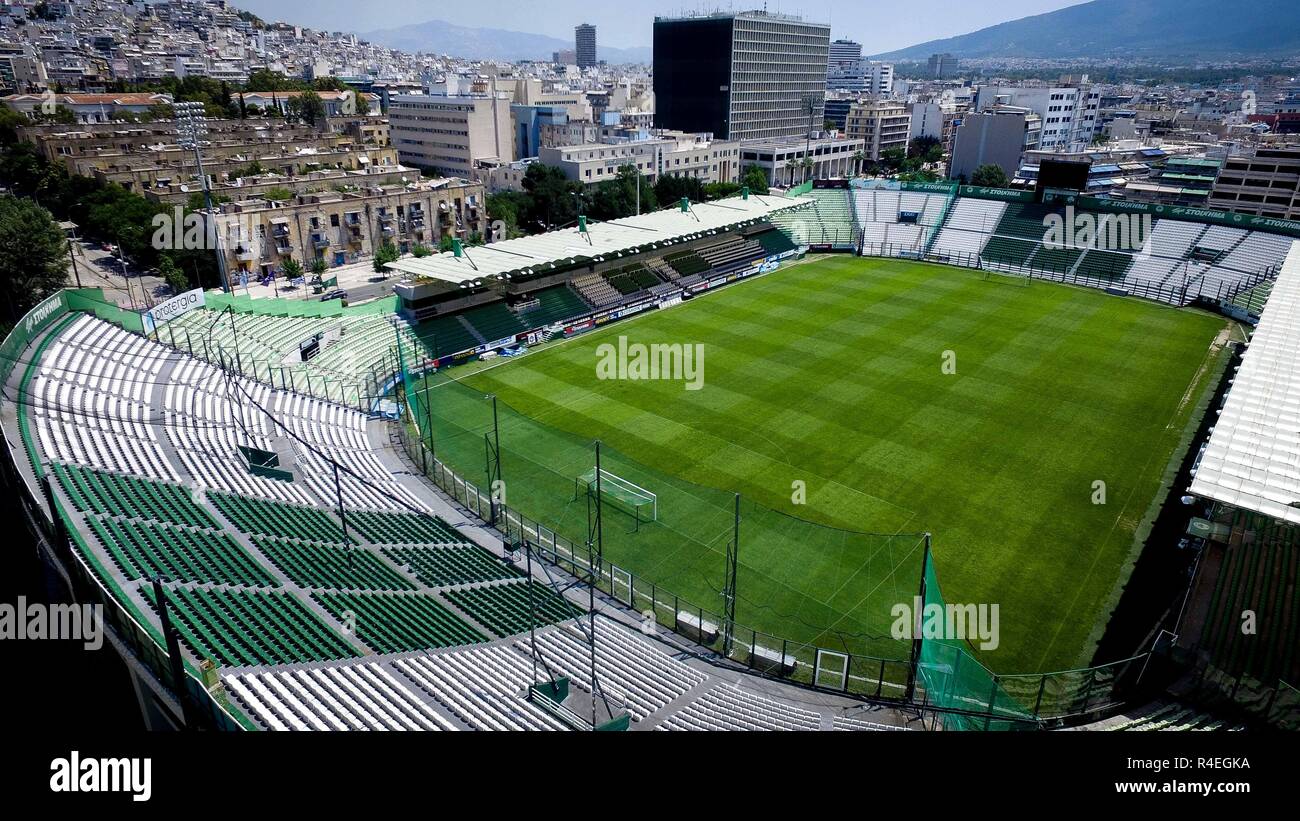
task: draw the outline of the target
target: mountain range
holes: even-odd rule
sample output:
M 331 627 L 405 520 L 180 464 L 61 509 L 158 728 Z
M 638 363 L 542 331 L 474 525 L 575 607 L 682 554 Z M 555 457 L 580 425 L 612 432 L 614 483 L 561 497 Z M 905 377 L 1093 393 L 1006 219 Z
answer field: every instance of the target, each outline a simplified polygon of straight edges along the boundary
M 438 20 L 424 22 L 360 33 L 360 37 L 376 44 L 409 52 L 447 54 L 467 59 L 534 60 L 550 60 L 556 51 L 573 49 L 575 43 L 550 36 L 499 29 L 461 26 Z M 623 49 L 598 44 L 598 58 L 612 64 L 629 63 L 649 63 L 653 54 L 648 46 Z
M 931 41 L 875 56 L 899 61 L 924 59 L 934 53 L 949 52 L 960 58 L 1026 57 L 1031 58 L 1133 57 L 1142 58 L 1202 58 L 1244 55 L 1267 57 L 1300 54 L 1300 2 L 1289 0 L 1097 0 L 995 25 L 968 34 Z

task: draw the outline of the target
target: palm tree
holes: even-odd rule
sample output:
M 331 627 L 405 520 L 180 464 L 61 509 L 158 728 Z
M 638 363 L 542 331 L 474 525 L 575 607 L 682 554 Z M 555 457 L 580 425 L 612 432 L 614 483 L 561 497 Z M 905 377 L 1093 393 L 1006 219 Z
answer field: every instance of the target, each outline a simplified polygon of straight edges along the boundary
M 854 176 L 862 176 L 862 166 L 866 159 L 866 154 L 860 150 L 855 152 L 852 156 L 854 163 L 855 171 Z

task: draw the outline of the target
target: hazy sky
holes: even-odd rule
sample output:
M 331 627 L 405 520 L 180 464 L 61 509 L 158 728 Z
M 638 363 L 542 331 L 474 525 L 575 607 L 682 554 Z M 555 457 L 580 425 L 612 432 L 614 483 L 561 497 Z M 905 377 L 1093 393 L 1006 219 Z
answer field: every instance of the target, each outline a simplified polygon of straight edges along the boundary
M 363 32 L 433 19 L 445 20 L 460 25 L 526 31 L 571 40 L 574 26 L 584 21 L 598 26 L 598 40 L 613 47 L 651 46 L 653 16 L 720 7 L 733 9 L 762 8 L 762 1 L 706 4 L 681 0 L 482 0 L 458 3 L 432 3 L 422 0 L 232 0 L 235 7 L 248 9 L 267 19 L 276 19 L 319 29 Z M 1001 22 L 1074 5 L 1083 0 L 924 0 L 918 3 L 900 3 L 896 0 L 768 0 L 767 9 L 802 15 L 805 19 L 832 24 L 832 38 L 848 38 L 862 42 L 866 53 L 879 53 L 938 38 L 961 34 Z

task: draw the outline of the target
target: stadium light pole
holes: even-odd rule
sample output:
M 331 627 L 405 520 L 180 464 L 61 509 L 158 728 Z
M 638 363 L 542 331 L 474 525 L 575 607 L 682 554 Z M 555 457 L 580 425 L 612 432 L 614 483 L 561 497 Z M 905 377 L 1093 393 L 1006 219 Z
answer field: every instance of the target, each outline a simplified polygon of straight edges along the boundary
M 206 216 L 205 223 L 210 225 L 223 292 L 229 293 L 230 289 L 224 256 L 221 249 L 221 239 L 215 220 L 209 180 L 203 168 L 200 144 L 203 137 L 208 134 L 203 102 L 180 102 L 173 105 L 179 147 L 194 151 L 196 170 L 203 188 Z

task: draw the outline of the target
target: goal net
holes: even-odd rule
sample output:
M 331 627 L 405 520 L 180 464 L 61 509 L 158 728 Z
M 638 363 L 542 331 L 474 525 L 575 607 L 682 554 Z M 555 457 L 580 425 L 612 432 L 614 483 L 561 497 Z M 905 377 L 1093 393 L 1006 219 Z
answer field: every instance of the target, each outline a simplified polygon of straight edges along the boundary
M 600 491 L 606 502 L 634 516 L 638 524 L 643 521 L 657 521 L 657 495 L 642 487 L 609 471 L 602 468 L 600 472 Z M 597 489 L 596 470 L 594 468 L 576 479 L 576 488 L 589 495 L 594 495 Z

